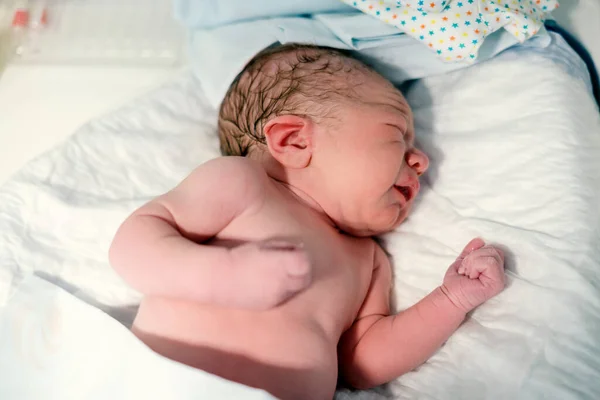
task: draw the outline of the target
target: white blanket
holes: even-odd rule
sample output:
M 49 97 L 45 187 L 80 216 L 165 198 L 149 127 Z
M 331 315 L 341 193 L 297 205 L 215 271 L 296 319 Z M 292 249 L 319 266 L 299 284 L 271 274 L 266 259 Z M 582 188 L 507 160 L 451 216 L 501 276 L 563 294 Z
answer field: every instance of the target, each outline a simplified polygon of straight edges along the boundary
M 205 399 L 228 399 L 273 400 L 274 398 L 264 391 L 246 387 L 167 359 L 151 351 L 122 325 L 109 316 L 70 295 L 61 288 L 35 276 L 31 275 L 23 281 L 7 306 L 0 310 L 0 347 L 2 351 L 0 366 L 2 377 L 0 384 L 0 398 L 24 400 L 77 400 L 136 399 L 153 400 L 176 399 L 180 400 Z
M 509 285 L 502 294 L 478 308 L 445 345 L 427 363 L 380 391 L 398 398 L 441 399 L 512 399 L 517 398 L 600 399 L 600 116 L 583 82 L 539 55 L 508 55 L 464 70 L 417 82 L 406 95 L 414 108 L 419 140 L 432 159 L 420 200 L 408 222 L 385 238 L 395 266 L 395 293 L 398 309 L 406 308 L 441 283 L 444 271 L 469 239 L 478 236 L 506 247 Z M 61 146 L 35 160 L 0 189 L 0 307 L 8 302 L 23 278 L 33 272 L 129 326 L 140 296 L 125 286 L 108 265 L 107 250 L 115 230 L 125 217 L 140 204 L 174 186 L 196 165 L 218 154 L 215 130 L 215 111 L 208 107 L 197 81 L 189 74 L 115 113 L 88 124 Z M 89 372 L 103 374 L 106 380 L 117 379 L 108 368 L 88 364 Z M 366 393 L 340 392 L 339 398 L 362 396 Z M 4 354 L 6 341 L 0 340 L 0 353 Z

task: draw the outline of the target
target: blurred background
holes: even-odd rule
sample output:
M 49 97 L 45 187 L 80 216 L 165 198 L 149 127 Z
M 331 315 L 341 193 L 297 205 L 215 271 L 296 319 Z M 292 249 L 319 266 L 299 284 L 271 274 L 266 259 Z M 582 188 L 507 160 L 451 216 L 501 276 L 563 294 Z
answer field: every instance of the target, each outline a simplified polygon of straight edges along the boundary
M 183 30 L 173 18 L 172 0 L 0 0 L 0 185 L 29 160 L 48 149 L 68 136 L 84 123 L 115 108 L 161 84 L 185 65 L 183 47 L 184 39 Z

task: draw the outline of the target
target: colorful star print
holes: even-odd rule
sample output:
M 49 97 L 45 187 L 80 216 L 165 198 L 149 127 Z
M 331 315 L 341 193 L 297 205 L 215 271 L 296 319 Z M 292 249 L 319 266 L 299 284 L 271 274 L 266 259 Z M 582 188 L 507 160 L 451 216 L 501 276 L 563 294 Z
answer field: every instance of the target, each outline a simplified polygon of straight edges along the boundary
M 400 29 L 418 40 L 423 41 L 425 37 L 424 31 L 431 42 L 427 45 L 441 60 L 449 62 L 458 61 L 472 62 L 476 59 L 478 50 L 487 36 L 500 29 L 504 29 L 515 37 L 521 43 L 530 38 L 540 30 L 547 15 L 559 5 L 557 0 L 404 0 L 400 1 L 382 0 L 364 0 L 358 1 L 340 0 L 367 14 L 377 18 Z M 470 38 L 456 47 L 446 45 L 445 41 L 452 41 L 459 36 Z M 397 18 L 402 13 L 402 19 Z

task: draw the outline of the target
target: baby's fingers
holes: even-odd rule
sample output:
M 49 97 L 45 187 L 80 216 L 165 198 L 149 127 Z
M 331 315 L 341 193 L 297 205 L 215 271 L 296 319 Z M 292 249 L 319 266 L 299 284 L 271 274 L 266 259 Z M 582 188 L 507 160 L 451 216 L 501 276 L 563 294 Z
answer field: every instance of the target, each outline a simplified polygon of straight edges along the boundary
M 502 264 L 504 264 L 505 258 L 504 252 L 500 249 L 495 247 L 494 248 L 498 254 L 501 260 Z
M 465 268 L 464 261 L 472 252 L 476 251 L 485 246 L 485 242 L 479 238 L 475 238 L 470 241 L 464 248 L 458 257 L 448 270 L 447 275 L 464 275 L 467 271 Z
M 499 289 L 493 291 L 499 291 L 504 288 L 506 278 L 504 270 L 504 256 L 502 252 L 492 248 L 493 251 L 489 251 L 487 255 L 482 257 L 477 263 L 479 267 L 475 268 L 479 271 L 477 277 L 483 286 L 486 287 Z
M 300 240 L 296 239 L 284 239 L 275 238 L 271 239 L 268 239 L 257 243 L 259 247 L 264 250 L 285 251 L 295 251 L 303 248 L 303 244 Z
M 494 269 L 497 269 L 498 262 L 496 258 L 489 256 L 483 256 L 477 258 L 473 265 L 464 273 L 471 279 L 475 279 L 479 278 L 481 274 L 485 273 L 486 271 L 490 272 Z
M 475 251 L 484 247 L 485 246 L 485 242 L 480 238 L 475 238 L 470 241 L 465 247 L 461 253 L 458 258 L 460 259 L 464 259 L 465 258 L 474 251 Z
M 491 246 L 486 246 L 469 254 L 463 261 L 458 270 L 459 274 L 468 276 L 471 279 L 475 279 L 479 278 L 480 274 L 490 269 L 497 268 L 495 269 L 502 268 L 504 261 L 504 256 L 499 250 Z

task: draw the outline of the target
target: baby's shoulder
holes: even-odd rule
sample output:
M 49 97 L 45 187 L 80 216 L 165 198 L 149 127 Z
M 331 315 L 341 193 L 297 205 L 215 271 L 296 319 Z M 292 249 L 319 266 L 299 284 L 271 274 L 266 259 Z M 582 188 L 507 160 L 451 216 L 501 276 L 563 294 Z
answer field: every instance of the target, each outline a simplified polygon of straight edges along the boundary
M 216 197 L 225 202 L 234 201 L 242 201 L 246 203 L 254 203 L 263 199 L 266 192 L 265 188 L 270 182 L 265 170 L 258 162 L 241 157 L 221 157 L 212 159 L 202 164 L 190 173 L 188 177 L 181 182 L 174 191 L 179 193 L 183 193 Z
M 261 185 L 266 184 L 268 178 L 265 170 L 258 162 L 247 158 L 234 156 L 229 156 L 225 157 L 220 157 L 209 160 L 198 167 L 190 174 L 190 179 L 195 180 L 208 181 L 217 183 L 222 187 L 241 187 Z
M 239 175 L 265 173 L 263 168 L 259 162 L 245 157 L 235 156 L 223 156 L 221 157 L 217 157 L 209 160 L 200 165 L 196 170 L 206 173 L 211 173 L 209 172 L 224 174 L 231 174 L 232 176 Z

